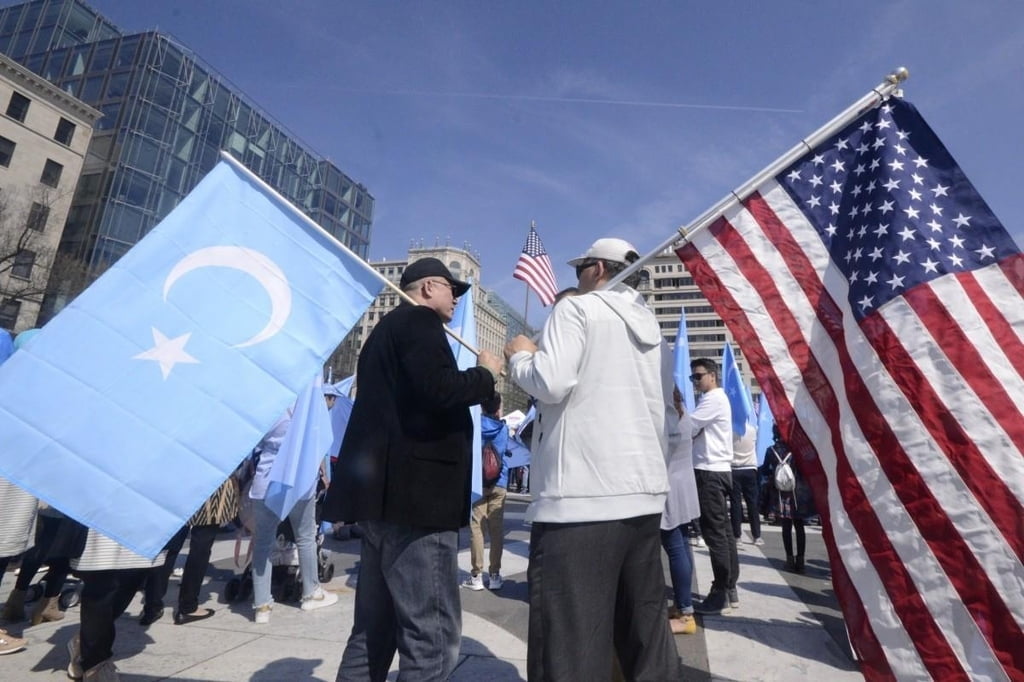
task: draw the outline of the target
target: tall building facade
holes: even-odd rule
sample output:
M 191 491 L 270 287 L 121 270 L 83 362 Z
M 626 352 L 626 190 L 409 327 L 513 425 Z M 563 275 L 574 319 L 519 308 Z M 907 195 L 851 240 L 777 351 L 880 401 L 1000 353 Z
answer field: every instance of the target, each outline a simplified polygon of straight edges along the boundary
M 480 285 L 481 267 L 478 257 L 469 250 L 448 246 L 410 248 L 406 258 L 398 260 L 383 260 L 370 263 L 377 271 L 397 286 L 406 267 L 411 263 L 422 258 L 431 257 L 441 260 L 457 279 L 473 281 L 470 291 L 473 298 L 476 327 L 476 346 L 501 356 L 505 342 L 518 333 L 534 333 L 518 314 L 494 292 Z M 355 372 L 359 352 L 377 322 L 401 302 L 401 297 L 392 288 L 385 288 L 370 306 L 330 360 L 332 371 L 335 377 L 345 377 Z M 503 396 L 505 411 L 526 407 L 527 395 L 505 376 L 498 379 L 497 389 Z
M 173 38 L 160 32 L 125 33 L 80 0 L 34 0 L 0 10 L 0 51 L 101 112 L 61 240 L 60 250 L 79 259 L 94 277 L 103 271 L 159 222 L 218 161 L 221 149 L 230 153 L 357 254 L 367 257 L 375 201 L 366 189 L 290 133 L 207 64 Z M 75 291 L 67 291 L 47 302 L 51 313 L 59 309 Z
M 50 274 L 60 267 L 57 252 L 61 232 L 69 211 L 95 123 L 101 113 L 18 64 L 0 55 L 0 157 L 0 327 L 15 333 L 35 326 Z
M 664 338 L 675 348 L 678 325 L 684 310 L 687 318 L 687 335 L 691 359 L 710 358 L 720 363 L 725 344 L 732 344 L 734 355 L 744 381 L 755 397 L 761 393 L 754 379 L 750 367 L 724 322 L 715 312 L 679 259 L 670 249 L 650 261 L 645 267 L 649 275 L 641 290 L 657 318 Z

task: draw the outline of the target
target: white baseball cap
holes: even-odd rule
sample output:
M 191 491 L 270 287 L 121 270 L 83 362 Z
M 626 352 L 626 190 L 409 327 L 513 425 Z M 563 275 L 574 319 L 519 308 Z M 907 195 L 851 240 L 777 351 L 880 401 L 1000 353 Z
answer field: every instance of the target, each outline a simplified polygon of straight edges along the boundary
M 639 254 L 633 245 L 626 241 L 618 238 L 601 238 L 594 242 L 583 255 L 568 261 L 568 265 L 575 267 L 587 261 L 598 260 L 627 264 L 639 258 Z

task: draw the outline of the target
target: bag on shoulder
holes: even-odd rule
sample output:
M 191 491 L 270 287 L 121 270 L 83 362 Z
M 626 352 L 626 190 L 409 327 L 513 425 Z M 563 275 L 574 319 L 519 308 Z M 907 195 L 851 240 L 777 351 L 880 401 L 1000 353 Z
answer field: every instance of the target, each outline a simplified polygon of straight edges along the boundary
M 488 441 L 483 443 L 481 460 L 482 468 L 483 488 L 489 488 L 494 486 L 500 478 L 502 467 L 501 455 L 497 450 L 493 441 Z
M 776 489 L 781 492 L 794 492 L 796 484 L 796 478 L 790 464 L 790 460 L 792 456 L 792 452 L 787 452 L 784 458 L 780 458 L 777 452 L 773 452 L 776 458 L 778 463 L 774 471 L 773 480 Z

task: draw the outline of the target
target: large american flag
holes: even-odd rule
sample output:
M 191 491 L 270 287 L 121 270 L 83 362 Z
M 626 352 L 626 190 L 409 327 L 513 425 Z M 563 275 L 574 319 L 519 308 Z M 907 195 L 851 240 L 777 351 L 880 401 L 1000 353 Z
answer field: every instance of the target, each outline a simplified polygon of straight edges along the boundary
M 914 107 L 892 98 L 868 111 L 722 215 L 676 252 L 740 344 L 815 495 L 830 556 L 833 580 L 856 654 L 868 679 L 1024 679 L 1024 262 L 1019 249 Z
M 552 304 L 558 291 L 556 281 L 549 258 L 534 227 L 531 226 L 525 245 L 513 273 L 514 278 L 524 281 L 536 294 L 544 306 Z

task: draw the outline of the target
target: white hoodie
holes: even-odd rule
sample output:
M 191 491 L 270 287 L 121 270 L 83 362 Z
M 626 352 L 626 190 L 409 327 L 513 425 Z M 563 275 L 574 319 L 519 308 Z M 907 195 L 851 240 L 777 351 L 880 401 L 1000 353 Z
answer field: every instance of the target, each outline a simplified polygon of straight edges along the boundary
M 669 428 L 676 424 L 671 401 L 673 381 L 670 355 L 664 351 L 659 325 L 640 295 L 623 284 L 611 289 L 568 298 L 556 305 L 543 329 L 536 353 L 518 352 L 510 358 L 510 373 L 515 382 L 538 400 L 538 416 L 531 449 L 531 489 L 533 501 L 525 517 L 530 521 L 562 523 L 611 520 L 662 513 L 668 488 L 666 465 Z

